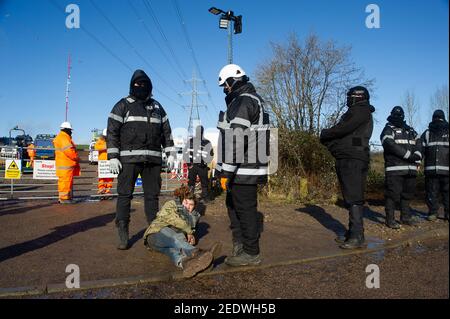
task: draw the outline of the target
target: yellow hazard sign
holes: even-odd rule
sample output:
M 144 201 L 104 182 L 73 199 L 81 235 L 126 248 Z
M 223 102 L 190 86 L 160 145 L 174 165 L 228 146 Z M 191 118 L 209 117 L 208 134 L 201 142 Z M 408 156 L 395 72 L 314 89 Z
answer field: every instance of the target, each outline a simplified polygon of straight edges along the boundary
M 5 179 L 20 179 L 21 177 L 21 161 L 19 160 L 6 160 L 5 165 L 6 168 L 5 173 Z

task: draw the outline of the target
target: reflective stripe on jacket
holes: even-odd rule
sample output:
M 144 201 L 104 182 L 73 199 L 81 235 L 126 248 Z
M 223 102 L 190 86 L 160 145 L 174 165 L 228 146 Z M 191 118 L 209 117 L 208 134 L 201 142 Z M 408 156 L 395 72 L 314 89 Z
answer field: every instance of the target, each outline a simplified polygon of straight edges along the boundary
M 407 127 L 400 128 L 388 123 L 383 130 L 380 136 L 381 143 L 384 149 L 385 173 L 388 175 L 417 175 L 418 167 L 420 164 L 420 160 L 416 162 L 411 161 L 412 155 L 417 154 L 422 159 L 421 148 L 421 144 L 418 135 L 413 128 Z
M 64 176 L 68 174 L 73 174 L 75 169 L 79 169 L 79 162 L 78 154 L 76 150 L 76 146 L 70 136 L 64 131 L 60 131 L 60 133 L 54 138 L 53 143 L 55 150 L 56 172 L 56 176 Z
M 158 164 L 162 163 L 162 148 L 167 153 L 174 151 L 174 144 L 171 135 L 171 129 L 168 117 L 160 103 L 153 99 L 146 101 L 139 101 L 130 96 L 122 99 L 115 105 L 110 114 L 108 119 L 107 138 L 107 153 L 108 159 L 120 158 L 121 162 L 128 163 L 150 162 Z
M 449 131 L 434 132 L 428 128 L 422 135 L 421 138 L 424 156 L 424 169 L 425 175 L 449 175 Z
M 233 182 L 237 184 L 264 184 L 267 182 L 270 145 L 269 146 L 270 134 L 269 116 L 264 110 L 263 101 L 261 97 L 256 93 L 255 89 L 251 83 L 246 83 L 235 91 L 226 96 L 227 108 L 227 113 L 221 112 L 219 115 L 219 121 L 217 127 L 220 131 L 216 172 L 228 178 L 232 178 Z

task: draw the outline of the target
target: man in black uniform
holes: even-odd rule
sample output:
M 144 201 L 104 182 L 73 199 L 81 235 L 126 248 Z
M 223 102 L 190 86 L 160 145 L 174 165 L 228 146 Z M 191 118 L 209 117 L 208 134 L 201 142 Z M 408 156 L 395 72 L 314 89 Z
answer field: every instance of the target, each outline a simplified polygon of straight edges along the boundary
M 436 110 L 433 114 L 432 120 L 429 124 L 429 128 L 422 134 L 421 138 L 425 164 L 424 163 L 426 191 L 426 202 L 429 209 L 429 215 L 427 218 L 430 222 L 437 219 L 439 204 L 439 196 L 441 193 L 444 206 L 445 220 L 449 221 L 449 125 L 445 118 L 445 113 L 441 110 Z
M 210 141 L 204 138 L 204 130 L 203 126 L 197 126 L 195 138 L 193 137 L 189 139 L 185 154 L 185 162 L 189 163 L 188 184 L 190 191 L 194 193 L 197 175 L 199 176 L 201 184 L 202 192 L 201 198 L 205 202 L 209 202 L 208 191 L 208 165 L 211 161 L 214 155 L 212 145 Z
M 413 128 L 407 125 L 404 120 L 404 112 L 401 106 L 395 106 L 392 110 L 387 123 L 381 134 L 380 139 L 384 149 L 385 173 L 385 201 L 386 225 L 390 228 L 397 229 L 401 227 L 395 220 L 395 212 L 396 204 L 400 203 L 401 212 L 400 221 L 403 224 L 412 226 L 420 222 L 416 217 L 412 215 L 409 204 L 415 193 L 417 171 L 422 159 L 420 141 L 418 135 Z
M 370 96 L 368 91 L 365 87 L 357 86 L 350 89 L 347 93 L 347 102 L 348 110 L 341 118 L 337 125 L 328 129 L 322 130 L 320 138 L 321 142 L 325 145 L 336 160 L 336 171 L 345 203 L 349 210 L 349 226 L 347 231 L 344 236 L 340 236 L 336 239 L 342 249 L 353 249 L 363 247 L 365 243 L 363 221 L 364 204 L 365 200 L 364 197 L 370 156 L 369 141 L 371 137 L 373 129 L 373 122 L 372 113 L 376 110 L 369 103 Z
M 152 222 L 160 208 L 158 200 L 161 184 L 162 146 L 168 157 L 168 166 L 172 166 L 174 161 L 174 145 L 171 135 L 171 127 L 166 113 L 160 103 L 152 98 L 152 84 L 150 79 L 143 70 L 136 70 L 132 76 L 130 86 L 130 95 L 120 100 L 113 108 L 109 116 L 107 132 L 107 151 L 112 173 L 119 174 L 117 187 L 118 195 L 116 214 L 116 226 L 118 227 L 119 239 L 118 249 L 127 249 L 129 236 L 128 227 L 130 219 L 130 206 L 135 183 L 139 173 L 142 178 L 145 204 L 145 212 L 148 224 Z
M 268 166 L 267 147 L 269 134 L 269 117 L 264 111 L 262 98 L 257 94 L 255 88 L 250 82 L 243 69 L 236 64 L 230 64 L 221 69 L 219 76 L 219 85 L 224 88 L 225 98 L 227 109 L 226 113 L 220 112 L 218 127 L 221 133 L 218 143 L 224 143 L 224 147 L 218 144 L 219 154 L 217 170 L 221 172 L 222 178 L 226 178 L 227 192 L 226 203 L 230 220 L 230 228 L 232 232 L 233 248 L 232 256 L 226 258 L 225 263 L 230 266 L 259 265 L 261 261 L 259 245 L 260 229 L 260 221 L 257 209 L 257 185 L 267 183 Z M 265 153 L 257 149 L 261 147 L 267 148 Z M 225 150 L 224 155 L 221 150 Z

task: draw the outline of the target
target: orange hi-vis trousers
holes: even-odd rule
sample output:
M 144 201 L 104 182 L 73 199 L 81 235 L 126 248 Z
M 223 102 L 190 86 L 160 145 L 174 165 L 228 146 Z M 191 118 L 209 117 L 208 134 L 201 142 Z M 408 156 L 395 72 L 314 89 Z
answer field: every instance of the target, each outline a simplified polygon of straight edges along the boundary
M 72 173 L 68 173 L 58 177 L 58 187 L 59 199 L 62 200 L 68 200 L 72 198 L 73 180 L 73 170 Z
M 113 178 L 99 178 L 98 181 L 98 193 L 101 194 L 109 194 L 111 193 L 111 189 L 113 186 Z

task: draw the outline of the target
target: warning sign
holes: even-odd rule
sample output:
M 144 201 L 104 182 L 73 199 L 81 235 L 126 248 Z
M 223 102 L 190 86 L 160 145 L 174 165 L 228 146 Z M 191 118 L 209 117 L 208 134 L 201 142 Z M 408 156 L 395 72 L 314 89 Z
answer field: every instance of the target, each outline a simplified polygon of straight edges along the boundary
M 102 160 L 98 161 L 98 177 L 101 178 L 115 178 L 119 175 L 114 174 L 110 172 L 110 162 L 107 160 Z
M 52 180 L 57 180 L 58 178 L 56 175 L 56 165 L 54 160 L 35 160 L 34 163 L 33 175 L 33 179 Z
M 21 162 L 20 160 L 12 159 L 14 160 L 8 159 L 7 159 L 5 163 L 5 169 L 6 167 L 5 174 L 5 179 L 20 179 L 21 177 Z

